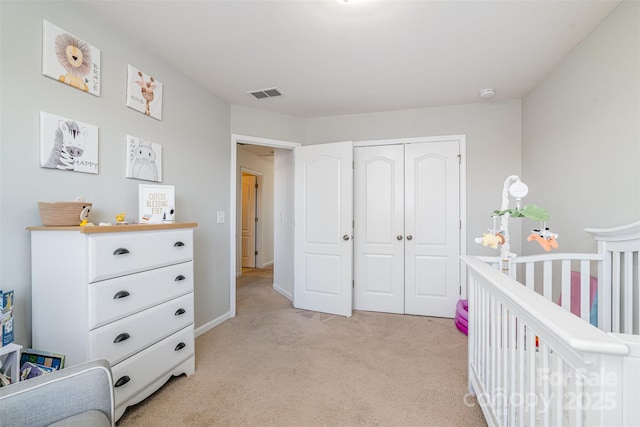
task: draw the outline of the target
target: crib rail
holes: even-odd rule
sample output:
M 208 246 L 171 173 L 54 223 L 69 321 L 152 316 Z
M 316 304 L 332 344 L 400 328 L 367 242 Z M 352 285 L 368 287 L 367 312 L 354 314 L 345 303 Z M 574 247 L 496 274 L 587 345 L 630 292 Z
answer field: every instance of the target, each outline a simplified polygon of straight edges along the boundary
M 508 271 L 501 270 L 528 288 L 535 291 L 549 300 L 556 302 L 568 311 L 572 311 L 571 304 L 573 293 L 577 291 L 580 299 L 579 309 L 574 308 L 574 313 L 587 322 L 591 320 L 591 302 L 590 285 L 598 269 L 591 266 L 594 261 L 600 265 L 606 258 L 606 254 L 572 253 L 552 253 L 539 255 L 522 256 L 511 259 L 509 263 Z M 592 322 L 597 326 L 605 323 L 604 318 L 611 318 L 611 308 L 603 303 L 598 305 L 599 309 L 597 322 Z M 505 263 L 501 263 L 499 257 L 477 257 L 482 261 L 489 264 L 497 269 L 503 269 Z M 604 280 L 604 273 L 599 281 L 599 288 L 602 288 L 601 295 L 605 294 L 610 287 L 610 281 Z M 575 272 L 579 277 L 579 287 L 575 288 L 572 285 L 572 276 Z M 559 286 L 553 287 L 558 282 Z
M 623 425 L 622 408 L 615 402 L 622 402 L 622 389 L 623 357 L 628 354 L 629 348 L 614 338 L 583 321 L 528 287 L 523 286 L 510 277 L 489 266 L 478 257 L 464 256 L 468 274 L 469 324 L 469 387 L 477 396 L 489 425 L 519 426 L 550 425 Z

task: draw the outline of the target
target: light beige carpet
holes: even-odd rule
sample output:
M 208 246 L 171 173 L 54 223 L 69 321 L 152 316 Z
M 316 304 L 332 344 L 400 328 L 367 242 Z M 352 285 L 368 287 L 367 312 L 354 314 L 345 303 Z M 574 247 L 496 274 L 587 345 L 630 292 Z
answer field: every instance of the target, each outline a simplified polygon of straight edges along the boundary
M 456 329 L 452 319 L 444 319 L 357 311 L 349 318 L 295 309 L 288 300 L 272 290 L 272 276 L 258 270 L 246 272 L 237 282 L 237 316 L 196 339 L 196 373 L 190 377 L 175 377 L 148 399 L 128 409 L 118 423 L 118 427 L 137 426 L 444 426 L 467 426 L 486 425 L 480 409 L 473 398 L 465 398 L 467 391 L 466 368 L 467 338 Z

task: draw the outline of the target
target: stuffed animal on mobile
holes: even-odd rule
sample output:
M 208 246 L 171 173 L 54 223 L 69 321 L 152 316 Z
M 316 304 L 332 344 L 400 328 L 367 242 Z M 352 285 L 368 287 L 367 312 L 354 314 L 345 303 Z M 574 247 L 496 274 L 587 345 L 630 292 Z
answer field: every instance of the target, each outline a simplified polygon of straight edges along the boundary
M 504 237 L 499 233 L 494 234 L 488 233 L 484 233 L 481 242 L 483 246 L 488 246 L 494 249 L 496 249 L 499 245 L 504 243 Z
M 550 251 L 552 248 L 557 250 L 558 246 L 556 239 L 558 235 L 550 232 L 548 228 L 543 229 L 545 230 L 540 230 L 534 229 L 530 235 L 526 240 L 531 241 L 536 240 L 545 251 Z

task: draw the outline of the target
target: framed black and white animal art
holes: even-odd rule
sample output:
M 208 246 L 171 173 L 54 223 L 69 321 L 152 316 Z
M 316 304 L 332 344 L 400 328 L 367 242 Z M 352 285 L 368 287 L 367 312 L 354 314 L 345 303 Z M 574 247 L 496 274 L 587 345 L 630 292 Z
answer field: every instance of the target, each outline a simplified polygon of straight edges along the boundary
M 44 112 L 40 112 L 40 165 L 44 168 L 98 174 L 98 127 L 83 122 Z
M 162 146 L 156 143 L 129 135 L 126 136 L 126 177 L 157 182 L 162 182 Z

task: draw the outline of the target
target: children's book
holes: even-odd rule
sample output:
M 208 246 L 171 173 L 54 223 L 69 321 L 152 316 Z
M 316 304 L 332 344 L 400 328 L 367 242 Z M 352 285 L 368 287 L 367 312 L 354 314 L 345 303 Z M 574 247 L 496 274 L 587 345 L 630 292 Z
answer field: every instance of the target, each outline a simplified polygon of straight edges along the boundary
M 65 359 L 66 355 L 39 350 L 28 348 L 24 348 L 21 353 L 21 357 L 20 366 L 27 362 L 34 364 L 40 365 L 47 368 L 51 368 L 53 370 L 58 370 L 64 368 Z
M 2 336 L 1 346 L 6 346 L 14 341 L 13 314 L 13 308 L 14 290 L 5 292 L 0 291 L 0 295 L 2 296 L 0 304 L 1 308 L 0 312 L 2 317 L 1 324 L 1 330 L 0 332 Z

